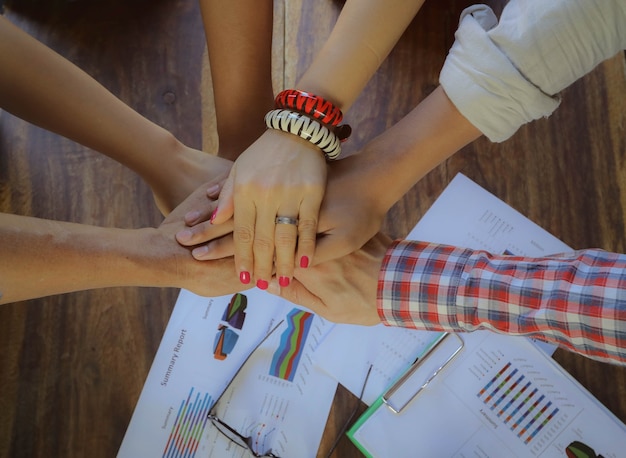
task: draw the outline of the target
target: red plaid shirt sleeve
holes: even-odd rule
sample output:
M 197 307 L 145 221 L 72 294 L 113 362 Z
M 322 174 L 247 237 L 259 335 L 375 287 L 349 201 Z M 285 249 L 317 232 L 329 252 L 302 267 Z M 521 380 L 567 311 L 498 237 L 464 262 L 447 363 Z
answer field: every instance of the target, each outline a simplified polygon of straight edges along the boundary
M 479 329 L 490 329 L 497 332 L 535 337 L 555 343 L 595 359 L 626 364 L 626 256 L 595 249 L 583 250 L 541 258 L 495 255 L 486 252 L 423 242 L 397 241 L 389 248 L 383 262 L 378 284 L 378 311 L 383 322 L 389 325 L 431 330 L 468 331 Z

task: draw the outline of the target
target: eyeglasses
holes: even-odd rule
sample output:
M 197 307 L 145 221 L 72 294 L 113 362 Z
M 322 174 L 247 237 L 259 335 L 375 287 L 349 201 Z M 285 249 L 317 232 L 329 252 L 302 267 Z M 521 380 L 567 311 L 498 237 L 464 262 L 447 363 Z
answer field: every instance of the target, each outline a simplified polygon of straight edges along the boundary
M 220 402 L 233 384 L 237 377 L 255 353 L 281 325 L 285 321 L 281 319 L 252 350 L 235 373 L 222 393 L 216 400 L 208 413 L 207 418 L 221 435 L 235 445 L 248 452 L 255 457 L 281 458 L 272 452 L 271 448 L 266 450 L 259 450 L 257 445 L 252 437 L 241 433 L 231 425 L 221 419 L 217 413 Z M 359 405 L 357 405 L 350 415 L 342 429 L 340 431 L 336 440 L 325 456 L 329 457 L 338 445 L 343 435 L 349 427 L 353 419 L 358 411 Z M 370 374 L 372 370 L 372 366 L 370 366 L 359 396 L 359 401 L 363 401 L 362 400 Z
M 263 344 L 285 320 L 280 320 L 253 349 L 236 372 L 220 396 L 216 400 L 208 414 L 207 417 L 220 433 L 232 443 L 250 452 L 255 457 L 281 458 L 279 456 L 272 453 L 271 449 L 261 452 L 254 449 L 254 442 L 251 436 L 246 436 L 230 425 L 218 417 L 217 412 L 217 407 L 224 395 L 229 389 L 247 363 L 255 353 Z
M 237 446 L 247 449 L 254 457 L 267 457 L 280 458 L 272 453 L 271 449 L 262 454 L 256 452 L 253 448 L 253 439 L 249 436 L 245 436 L 238 432 L 233 428 L 218 418 L 217 416 L 209 414 L 208 417 L 219 432 Z

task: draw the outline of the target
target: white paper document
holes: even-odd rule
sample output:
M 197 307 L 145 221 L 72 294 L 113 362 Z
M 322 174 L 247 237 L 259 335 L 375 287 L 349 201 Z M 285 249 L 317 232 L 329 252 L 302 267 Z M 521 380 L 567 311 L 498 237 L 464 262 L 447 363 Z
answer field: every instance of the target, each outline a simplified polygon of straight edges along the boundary
M 547 355 L 525 338 L 499 335 L 486 330 L 457 335 L 465 342 L 461 353 L 432 380 L 402 412 L 395 414 L 383 404 L 376 404 L 362 417 L 360 425 L 351 433 L 366 455 L 379 458 L 398 458 L 419 456 L 464 458 L 475 457 L 509 458 L 542 457 L 549 458 L 602 456 L 606 458 L 617 458 L 623 456 L 626 433 L 624 425 L 601 405 L 594 398 Z M 432 367 L 425 366 L 417 371 L 407 383 L 414 391 L 432 375 Z M 429 358 L 439 362 L 448 356 L 435 351 Z M 594 455 L 575 454 L 574 449 L 594 450 Z
M 537 257 L 571 251 L 570 247 L 505 203 L 463 175 L 458 173 L 406 238 L 410 240 L 418 240 L 484 250 L 496 254 L 510 254 L 520 256 L 532 256 Z
M 118 454 L 118 458 L 157 457 L 209 457 L 222 458 L 242 456 L 242 450 L 223 437 L 206 417 L 210 409 L 249 354 L 276 323 L 283 322 L 244 366 L 244 372 L 237 376 L 236 390 L 227 390 L 220 404 L 226 404 L 225 420 L 243 434 L 254 438 L 255 446 L 268 447 L 278 456 L 299 457 L 313 457 L 317 451 L 336 389 L 337 381 L 316 367 L 313 355 L 319 343 L 332 325 L 309 312 L 296 308 L 291 304 L 254 288 L 237 295 L 214 298 L 203 298 L 182 290 L 177 302 Z

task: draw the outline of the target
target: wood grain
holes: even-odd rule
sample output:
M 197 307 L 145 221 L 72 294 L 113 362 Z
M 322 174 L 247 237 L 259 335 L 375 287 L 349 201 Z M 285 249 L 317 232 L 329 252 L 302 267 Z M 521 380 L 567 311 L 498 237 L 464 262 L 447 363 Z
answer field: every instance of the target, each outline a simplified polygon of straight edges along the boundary
M 176 298 L 177 291 L 142 288 L 116 288 L 62 295 L 0 307 L 0 457 L 115 457 Z M 625 215 L 626 205 L 626 59 L 622 52 L 564 91 L 560 109 L 551 117 L 524 127 L 510 140 L 499 145 L 480 139 L 428 174 L 390 211 L 384 229 L 396 238 L 406 235 L 458 171 L 462 172 L 574 248 L 597 247 L 617 251 L 626 251 Z M 133 108 L 174 133 L 187 144 L 214 152 L 215 144 L 204 36 L 196 0 L 37 1 L 15 0 L 6 7 L 6 16 L 88 72 Z M 0 211 L 106 226 L 135 227 L 158 224 L 161 219 L 147 187 L 136 175 L 106 157 L 28 124 L 0 110 Z M 439 71 L 454 36 L 460 12 L 470 1 L 427 2 L 400 41 L 346 117 L 356 132 L 346 146 L 352 152 L 399 119 L 436 87 Z M 276 3 L 275 89 L 293 85 L 324 41 L 341 9 L 341 1 L 302 0 Z M 626 369 L 595 362 L 559 349 L 555 359 L 622 420 L 626 422 Z M 340 386 L 319 453 L 323 457 L 357 401 Z M 345 437 L 332 456 L 343 458 L 361 456 Z M 498 12 L 505 1 L 490 1 Z

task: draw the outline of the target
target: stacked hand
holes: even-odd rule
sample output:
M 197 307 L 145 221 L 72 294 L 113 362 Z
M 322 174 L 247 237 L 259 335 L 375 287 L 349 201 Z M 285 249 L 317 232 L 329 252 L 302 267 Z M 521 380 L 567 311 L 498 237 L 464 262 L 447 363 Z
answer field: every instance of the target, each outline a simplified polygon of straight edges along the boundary
M 161 237 L 154 240 L 152 249 L 157 250 L 162 247 L 169 252 L 173 252 L 171 256 L 176 264 L 175 269 L 177 278 L 171 284 L 184 288 L 203 296 L 216 296 L 230 294 L 246 288 L 241 285 L 235 273 L 235 268 L 232 256 L 214 260 L 210 262 L 201 262 L 190 256 L 188 250 L 175 242 L 174 238 L 184 232 L 186 227 L 184 220 L 185 215 L 203 206 L 208 211 L 216 207 L 216 202 L 213 198 L 207 197 L 207 190 L 211 190 L 211 194 L 220 184 L 218 180 L 213 180 L 202 185 L 169 214 L 157 230 Z M 217 238 L 229 235 L 232 230 L 232 224 L 226 224 L 212 227 L 211 237 Z
M 211 224 L 220 225 L 233 218 L 234 253 L 236 270 L 243 284 L 247 284 L 253 279 L 261 289 L 266 289 L 274 271 L 284 286 L 289 285 L 295 265 L 308 265 L 314 255 L 318 216 L 326 182 L 326 163 L 323 155 L 316 146 L 291 134 L 269 129 L 237 159 L 220 195 L 217 211 L 211 217 Z M 195 236 L 191 243 L 200 243 L 209 239 L 206 234 L 203 239 Z M 279 216 L 289 224 L 276 223 Z M 214 253 L 204 259 L 216 258 Z
M 315 262 L 310 263 L 311 266 L 347 255 L 359 249 L 379 231 L 387 209 L 378 197 L 381 193 L 358 167 L 360 158 L 356 155 L 333 163 L 329 168 L 328 181 L 317 227 L 317 246 L 312 247 L 315 251 Z M 226 231 L 216 228 L 226 223 L 218 224 L 217 216 L 210 222 L 214 206 L 207 201 L 189 213 L 186 222 L 189 226 L 176 236 L 182 245 L 195 247 L 191 253 L 197 260 L 213 260 L 237 254 L 233 237 L 218 237 Z M 290 244 L 290 251 L 281 245 L 283 257 L 297 258 L 295 249 L 295 230 L 287 241 L 281 239 L 277 244 Z M 238 160 L 220 197 L 218 215 L 223 211 L 232 213 L 232 205 L 225 210 L 221 209 L 222 201 L 226 202 L 225 193 L 232 194 L 229 182 L 237 172 L 236 167 Z M 276 190 L 272 194 L 276 200 L 292 198 L 294 193 L 280 193 Z M 315 243 L 312 239 L 300 240 L 302 235 L 298 234 L 298 244 L 306 243 L 307 248 Z M 264 266 L 268 281 L 272 276 L 272 267 L 270 258 L 270 268 Z M 278 281 L 285 271 L 279 270 L 278 263 L 275 271 Z M 268 217 L 266 223 L 274 227 L 276 223 Z M 306 186 L 300 186 L 300 191 L 305 192 Z M 306 268 L 305 265 L 294 263 L 298 267 Z M 311 237 L 308 228 L 305 237 Z M 294 264 L 292 264 L 289 272 L 293 272 Z M 303 151 L 311 156 L 312 151 Z M 277 208 L 276 204 L 272 203 L 272 208 Z M 300 213 L 300 226 L 303 218 Z M 297 188 L 297 182 L 292 187 Z M 277 226 L 276 230 L 283 228 Z M 283 281 L 281 286 L 286 286 Z

